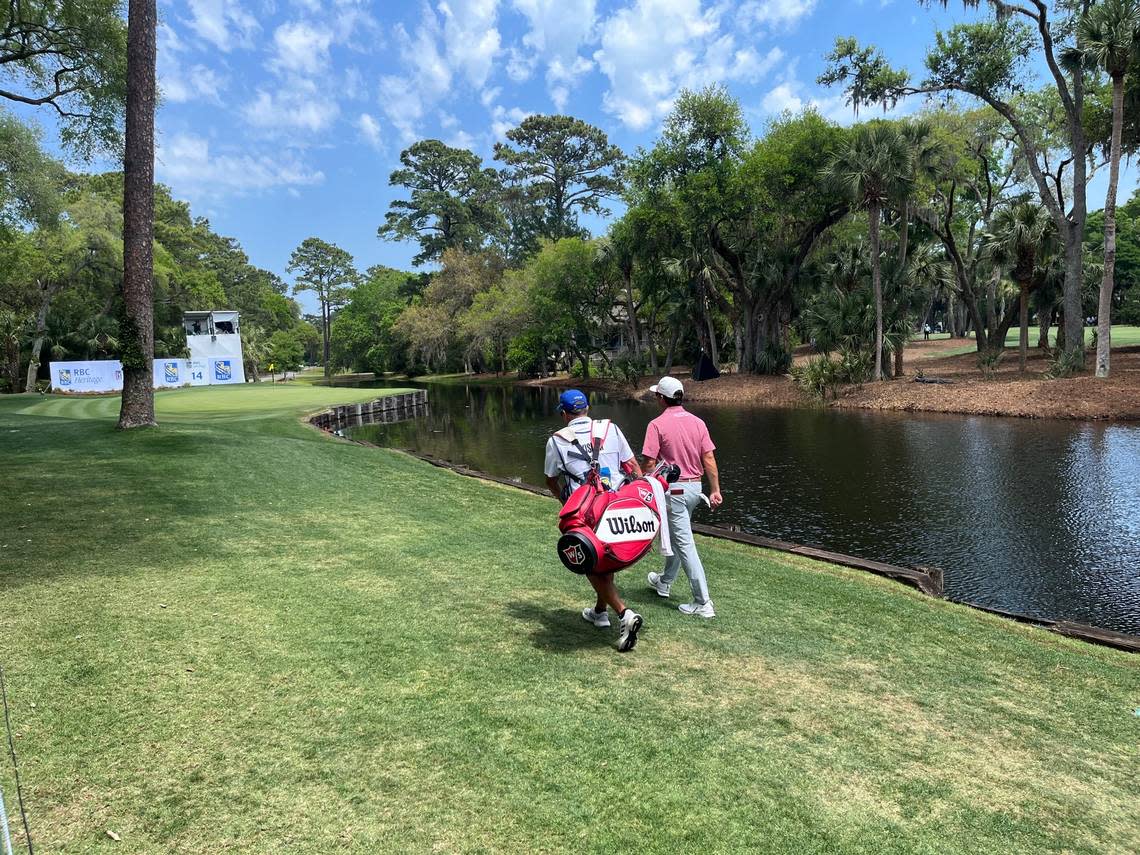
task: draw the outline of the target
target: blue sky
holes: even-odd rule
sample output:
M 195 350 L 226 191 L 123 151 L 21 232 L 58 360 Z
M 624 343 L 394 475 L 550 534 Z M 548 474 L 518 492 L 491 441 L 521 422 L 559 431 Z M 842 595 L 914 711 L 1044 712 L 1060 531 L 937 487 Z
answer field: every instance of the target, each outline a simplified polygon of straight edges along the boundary
M 751 0 L 741 3 L 690 0 L 441 0 L 397 3 L 350 0 L 159 0 L 159 77 L 163 98 L 158 118 L 159 146 L 156 175 L 220 232 L 238 238 L 254 263 L 284 276 L 291 250 L 312 234 L 350 250 L 361 270 L 374 263 L 409 268 L 414 244 L 381 242 L 375 232 L 397 190 L 386 183 L 401 150 L 416 139 L 433 137 L 474 150 L 489 161 L 493 143 L 528 113 L 568 112 L 597 125 L 627 152 L 652 143 L 678 89 L 722 82 L 740 100 L 755 131 L 778 112 L 813 104 L 836 121 L 853 121 L 838 92 L 821 89 L 814 82 L 837 35 L 850 35 L 882 47 L 892 61 L 921 74 L 922 55 L 935 30 L 971 16 L 957 3 L 929 10 L 915 0 Z M 1127 198 L 1133 185 L 1125 181 L 1121 195 Z

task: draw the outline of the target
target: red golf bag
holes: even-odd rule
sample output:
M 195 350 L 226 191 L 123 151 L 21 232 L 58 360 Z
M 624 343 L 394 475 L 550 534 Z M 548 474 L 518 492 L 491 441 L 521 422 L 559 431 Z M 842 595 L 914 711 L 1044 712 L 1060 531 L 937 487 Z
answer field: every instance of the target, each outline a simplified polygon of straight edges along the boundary
M 582 575 L 615 572 L 634 564 L 648 553 L 655 538 L 660 534 L 662 554 L 671 555 L 666 514 L 666 492 L 679 473 L 676 466 L 659 467 L 653 474 L 635 479 L 615 491 L 608 491 L 602 483 L 595 465 L 584 483 L 570 495 L 560 512 L 559 528 L 562 533 L 557 545 L 560 560 L 571 571 Z

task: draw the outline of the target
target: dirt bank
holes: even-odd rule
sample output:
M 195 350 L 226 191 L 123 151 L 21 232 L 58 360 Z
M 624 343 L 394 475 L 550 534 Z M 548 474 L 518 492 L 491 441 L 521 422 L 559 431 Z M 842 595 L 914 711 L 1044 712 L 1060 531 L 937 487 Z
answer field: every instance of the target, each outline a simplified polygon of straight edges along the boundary
M 1101 381 L 1089 374 L 1062 380 L 1047 380 L 1042 376 L 1048 367 L 1046 356 L 1032 348 L 1025 375 L 1018 372 L 1016 351 L 1010 350 L 992 379 L 983 378 L 977 367 L 976 353 L 955 354 L 972 340 L 914 342 L 908 347 L 904 378 L 843 388 L 838 399 L 827 406 L 839 408 L 1096 420 L 1140 420 L 1140 346 L 1113 350 L 1112 378 Z M 687 399 L 693 402 L 785 407 L 813 405 L 788 376 L 773 377 L 726 374 L 712 381 L 692 382 L 686 369 L 673 372 L 685 382 Z M 562 376 L 525 381 L 526 385 L 571 386 L 648 400 L 654 377 L 641 378 L 636 388 L 608 379 L 583 380 Z M 950 381 L 944 384 L 919 383 L 914 381 L 920 370 L 926 379 L 939 378 Z M 797 363 L 808 357 L 797 354 Z

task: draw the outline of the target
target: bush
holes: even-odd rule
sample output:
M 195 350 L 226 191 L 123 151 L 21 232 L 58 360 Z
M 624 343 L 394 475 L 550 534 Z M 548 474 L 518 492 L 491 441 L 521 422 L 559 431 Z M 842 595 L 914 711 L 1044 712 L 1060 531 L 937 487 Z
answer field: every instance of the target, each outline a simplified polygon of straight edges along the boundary
M 1085 370 L 1086 354 L 1085 349 L 1063 350 L 1058 349 L 1049 362 L 1049 366 L 1044 375 L 1047 379 L 1060 379 L 1070 377 Z
M 759 374 L 778 375 L 787 373 L 792 363 L 792 355 L 780 343 L 770 343 L 756 356 L 756 364 Z
M 872 359 L 870 354 L 861 352 L 853 348 L 845 347 L 840 349 L 840 354 L 838 374 L 841 382 L 857 384 L 865 382 L 871 373 L 872 365 Z
M 816 400 L 822 402 L 826 402 L 830 396 L 833 400 L 836 396 L 836 391 L 841 382 L 841 365 L 826 356 L 822 356 L 790 369 L 792 376 L 798 386 Z
M 643 357 L 627 353 L 614 360 L 612 364 L 612 370 L 615 377 L 623 381 L 632 388 L 636 386 L 641 377 L 647 372 L 646 362 Z
M 982 350 L 978 355 L 977 360 L 978 368 L 986 379 L 992 379 L 1002 361 L 1004 360 L 1005 352 L 1004 348 Z

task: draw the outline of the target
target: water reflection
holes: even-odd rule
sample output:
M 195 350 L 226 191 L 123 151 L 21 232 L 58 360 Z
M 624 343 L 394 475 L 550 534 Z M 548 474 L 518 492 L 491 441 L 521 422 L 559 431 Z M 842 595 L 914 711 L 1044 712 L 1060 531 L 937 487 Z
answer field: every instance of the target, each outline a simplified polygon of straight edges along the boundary
M 902 565 L 922 564 L 943 568 L 949 597 L 1044 618 L 1064 618 L 1140 634 L 1140 427 L 971 417 L 693 406 L 706 421 L 718 448 L 726 504 L 714 513 L 702 510 L 703 521 L 738 525 L 746 531 Z M 542 449 L 548 435 L 559 426 L 556 389 L 431 385 L 429 414 L 412 422 L 355 429 L 351 434 L 381 444 L 410 448 L 500 476 L 542 484 Z M 616 420 L 637 450 L 654 406 L 591 395 L 595 415 Z

